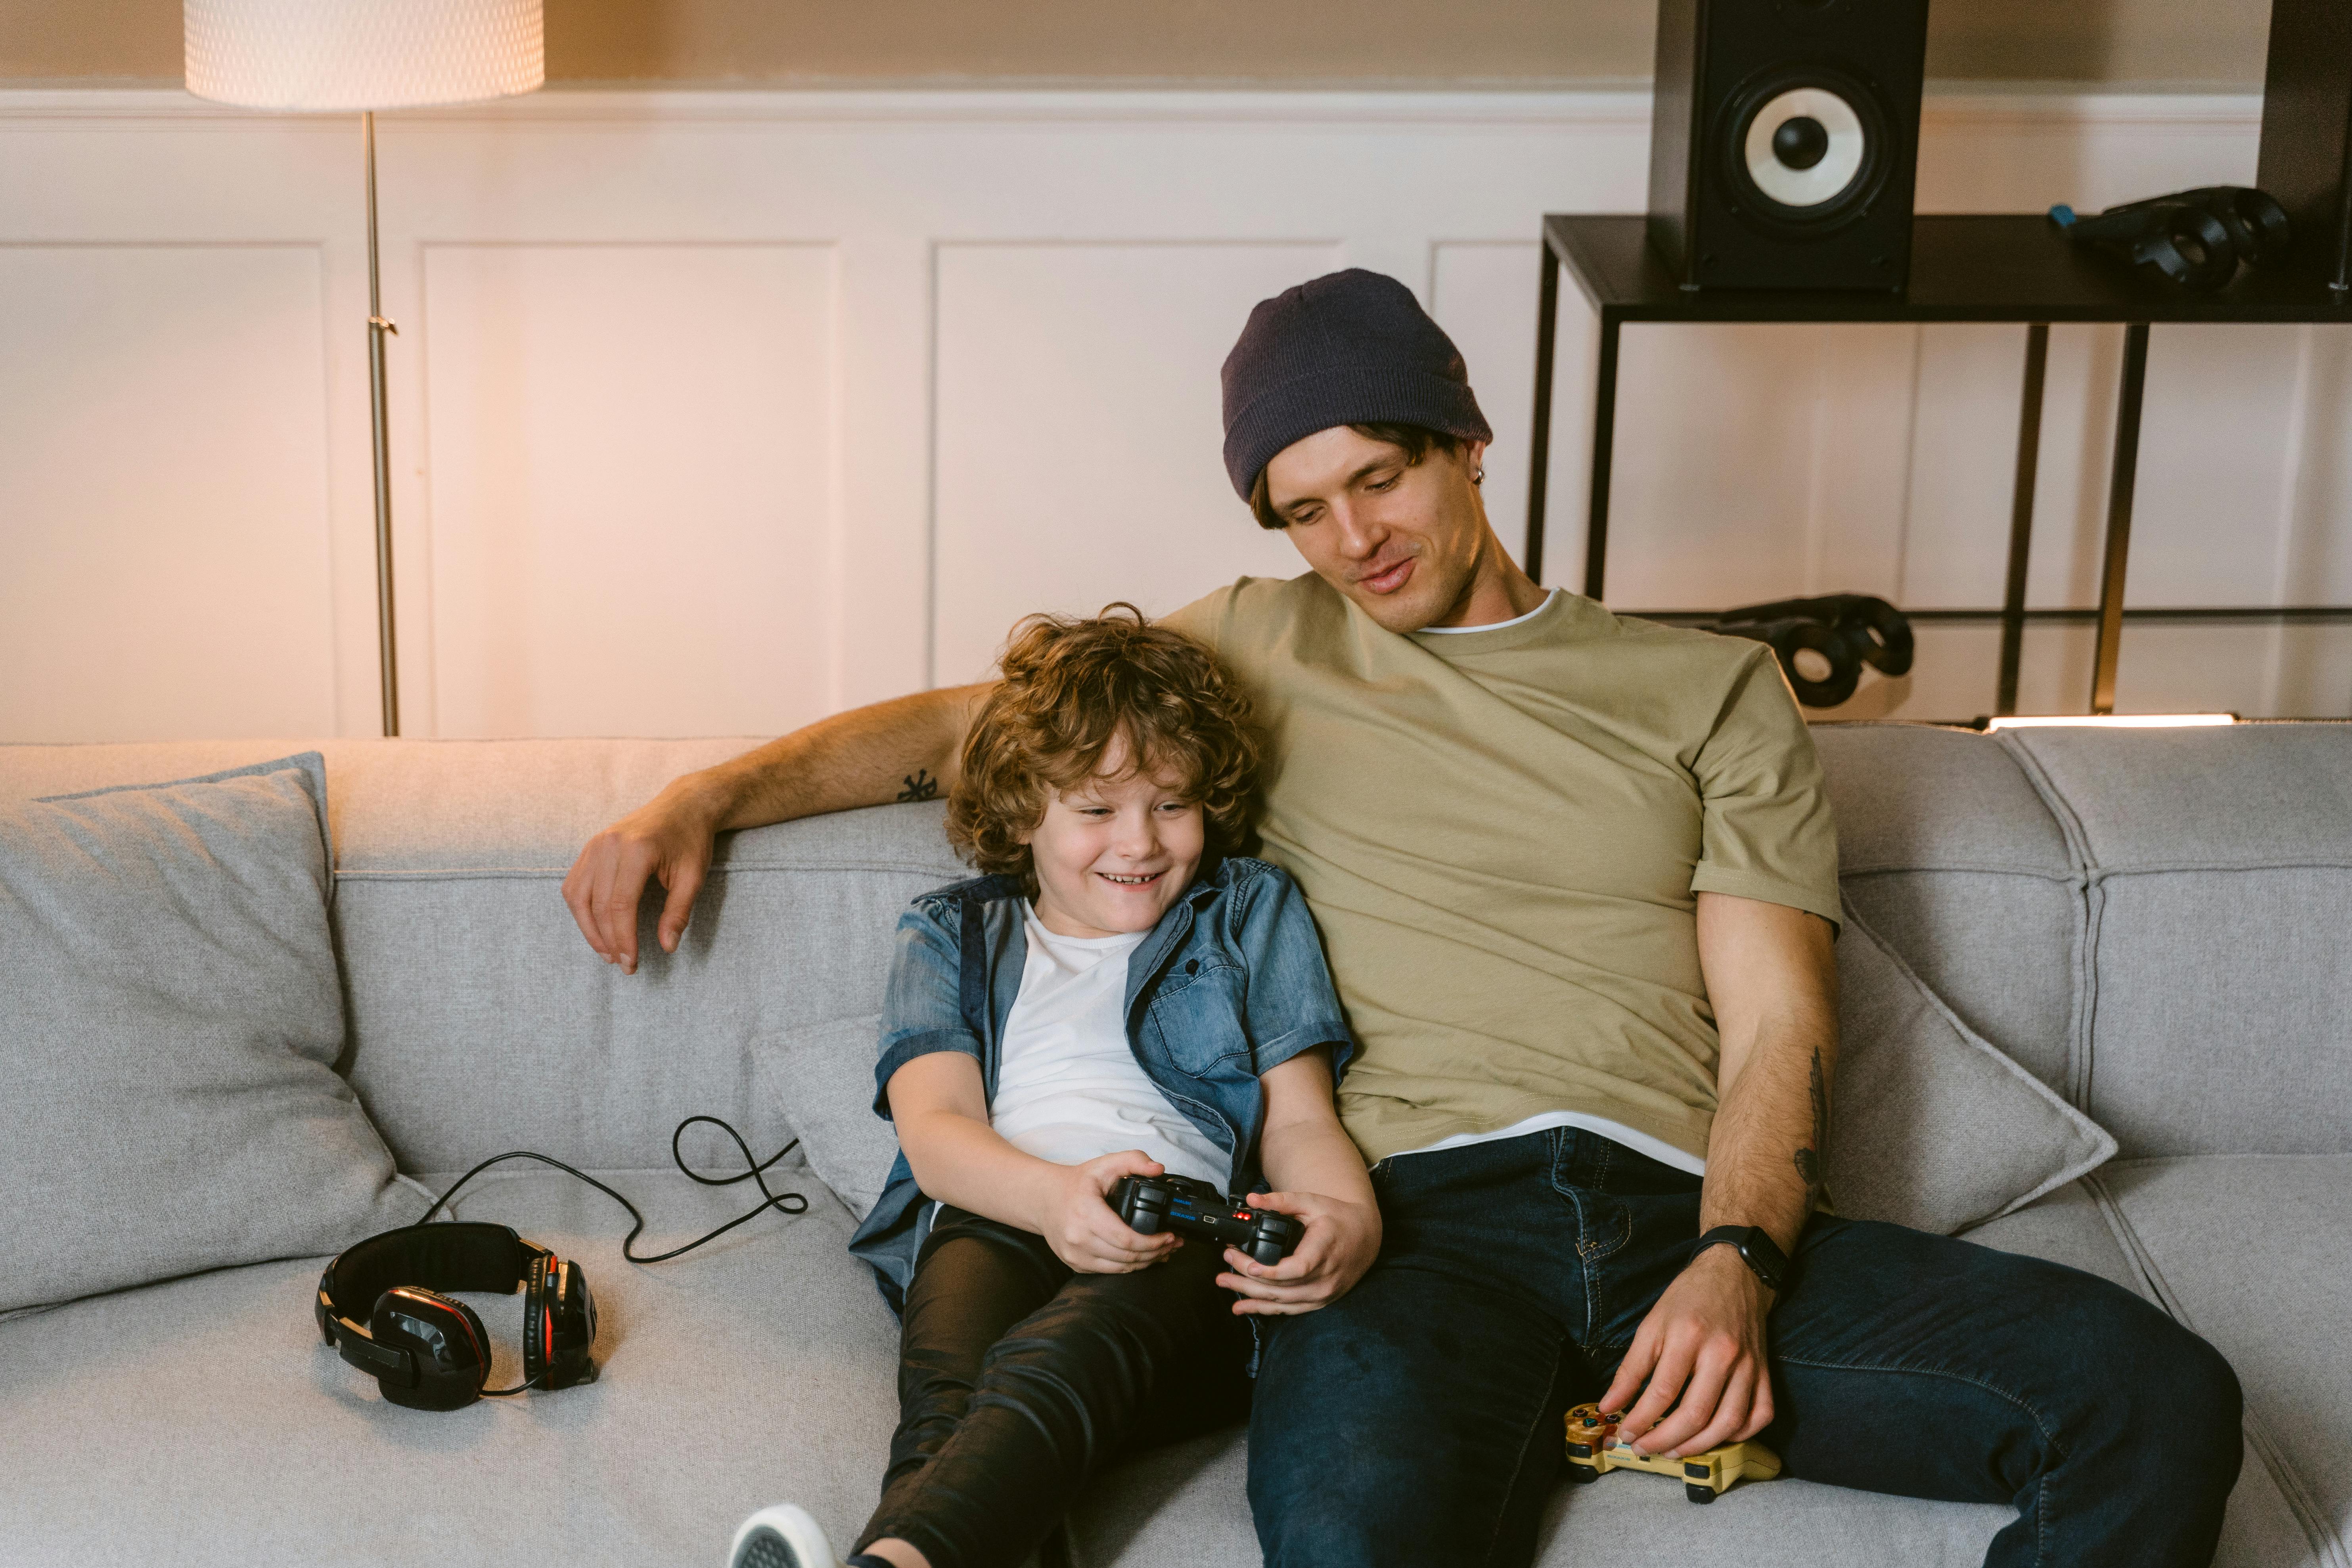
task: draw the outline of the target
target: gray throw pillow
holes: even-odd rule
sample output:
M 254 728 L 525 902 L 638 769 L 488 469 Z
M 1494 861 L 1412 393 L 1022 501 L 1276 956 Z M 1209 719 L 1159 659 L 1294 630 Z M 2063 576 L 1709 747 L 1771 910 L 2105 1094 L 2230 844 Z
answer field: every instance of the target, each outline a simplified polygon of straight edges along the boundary
M 880 1025 L 879 1013 L 867 1013 L 788 1030 L 759 1059 L 760 1082 L 764 1096 L 786 1106 L 812 1169 L 861 1220 L 878 1199 L 898 1150 L 894 1126 L 875 1113 L 873 1106 Z
M 322 758 L 314 752 L 217 775 L 0 807 L 0 1312 L 220 1267 L 335 1251 L 367 1234 L 414 1219 L 418 1189 L 395 1178 L 392 1158 L 334 1065 L 344 1041 L 341 999 L 327 912 L 331 881 Z
M 1885 1220 L 1948 1235 L 2011 1212 L 2099 1166 L 2117 1151 L 2114 1138 L 1963 1023 L 1850 908 L 1836 946 L 1841 983 L 1841 1052 L 1835 1073 L 1826 1177 L 1836 1212 L 1848 1217 Z

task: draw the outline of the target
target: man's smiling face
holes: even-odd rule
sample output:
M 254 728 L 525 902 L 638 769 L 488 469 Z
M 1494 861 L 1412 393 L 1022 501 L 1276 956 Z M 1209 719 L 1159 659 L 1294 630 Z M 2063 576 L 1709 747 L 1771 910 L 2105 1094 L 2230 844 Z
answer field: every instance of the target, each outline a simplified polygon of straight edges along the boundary
M 1483 458 L 1485 442 L 1469 442 L 1450 452 L 1433 447 L 1416 464 L 1399 447 L 1342 425 L 1301 439 L 1277 453 L 1265 468 L 1266 501 L 1309 566 L 1390 632 L 1403 633 L 1461 622 L 1484 556 L 1492 540 L 1472 477 Z

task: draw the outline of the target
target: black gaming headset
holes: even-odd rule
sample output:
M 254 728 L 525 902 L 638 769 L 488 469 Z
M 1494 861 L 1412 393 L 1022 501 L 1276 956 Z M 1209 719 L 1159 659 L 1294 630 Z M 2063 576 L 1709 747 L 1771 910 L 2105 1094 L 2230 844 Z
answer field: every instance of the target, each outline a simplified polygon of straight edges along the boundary
M 502 1226 L 474 1221 L 411 1226 L 369 1237 L 335 1258 L 320 1277 L 314 1311 L 325 1342 L 347 1362 L 375 1377 L 387 1402 L 411 1408 L 451 1411 L 485 1395 L 509 1395 L 534 1387 L 556 1390 L 595 1379 L 591 1350 L 596 1331 L 595 1304 L 581 1268 Z M 511 1292 L 524 1290 L 523 1382 L 512 1389 L 487 1390 L 492 1354 L 481 1321 L 473 1309 L 442 1291 Z
M 751 1180 L 762 1194 L 762 1204 L 694 1239 L 659 1254 L 641 1257 L 633 1247 L 647 1222 L 625 1194 L 561 1160 L 530 1151 L 511 1151 L 478 1163 L 434 1201 L 418 1224 L 371 1237 L 338 1256 L 321 1275 L 313 1312 L 325 1342 L 351 1364 L 375 1377 L 387 1402 L 410 1408 L 452 1411 L 482 1397 L 507 1396 L 535 1388 L 556 1390 L 595 1380 L 597 1370 L 590 1357 L 598 1324 L 593 1299 L 580 1266 L 498 1224 L 457 1221 L 428 1223 L 482 1172 L 512 1160 L 532 1161 L 565 1173 L 616 1201 L 635 1220 L 620 1245 L 623 1258 L 639 1265 L 666 1262 L 696 1249 L 772 1210 L 795 1215 L 807 1212 L 804 1195 L 771 1190 L 764 1173 L 800 1143 L 796 1137 L 765 1161 L 757 1161 L 740 1132 L 721 1118 L 698 1113 L 674 1128 L 671 1155 L 679 1171 L 698 1184 L 721 1188 Z M 443 1291 L 514 1292 L 524 1290 L 523 1382 L 509 1389 L 487 1389 L 492 1354 L 480 1318 Z M 696 1124 L 712 1125 L 734 1143 L 747 1169 L 729 1176 L 707 1176 L 689 1166 L 681 1146 L 686 1131 Z

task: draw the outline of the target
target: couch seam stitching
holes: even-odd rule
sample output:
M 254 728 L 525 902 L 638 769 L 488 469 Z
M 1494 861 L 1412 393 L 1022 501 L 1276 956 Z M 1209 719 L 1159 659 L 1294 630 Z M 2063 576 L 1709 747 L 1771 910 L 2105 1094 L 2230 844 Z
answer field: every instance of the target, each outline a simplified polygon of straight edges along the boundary
M 2057 822 L 2075 867 L 2082 912 L 2075 930 L 2074 1018 L 2070 1021 L 2068 1098 L 2084 1115 L 2092 1115 L 2090 1098 L 2095 1065 L 2093 1055 L 2098 983 L 2095 944 L 2102 900 L 2097 892 L 2101 871 L 2077 813 L 2021 737 L 2004 732 L 1996 739 L 2020 768 L 2051 816 Z
M 1856 877 L 1949 873 L 2014 876 L 2070 885 L 2080 879 L 2079 873 L 2072 868 L 2063 871 L 2000 863 L 1952 860 L 1940 862 L 1921 861 L 1870 863 L 1841 867 L 1840 878 Z

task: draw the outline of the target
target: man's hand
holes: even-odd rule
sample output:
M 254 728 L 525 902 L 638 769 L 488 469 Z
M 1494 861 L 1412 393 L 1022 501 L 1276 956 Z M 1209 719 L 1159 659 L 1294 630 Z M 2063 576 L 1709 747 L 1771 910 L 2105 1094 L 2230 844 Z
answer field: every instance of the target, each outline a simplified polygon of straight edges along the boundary
M 1370 1266 L 1379 1251 L 1383 1233 L 1377 1205 L 1303 1193 L 1258 1193 L 1248 1199 L 1252 1206 L 1294 1216 L 1303 1223 L 1306 1232 L 1296 1250 L 1276 1266 L 1262 1265 L 1236 1248 L 1227 1247 L 1223 1256 L 1230 1271 L 1219 1276 L 1215 1283 L 1242 1296 L 1233 1310 L 1239 1315 L 1296 1315 L 1318 1310 L 1347 1292 Z
M 637 915 L 639 901 L 649 878 L 659 880 L 667 892 L 656 935 L 664 952 L 675 952 L 687 927 L 692 902 L 704 880 L 714 852 L 715 817 L 679 781 L 642 807 L 596 835 L 586 845 L 562 884 L 563 898 L 588 944 L 604 960 L 633 974 L 637 964 Z
M 1108 1196 L 1121 1178 L 1128 1175 L 1159 1176 L 1165 1168 L 1137 1149 L 1101 1156 L 1079 1165 L 1055 1167 L 1066 1173 L 1055 1184 L 1036 1228 L 1058 1258 L 1078 1273 L 1131 1273 L 1162 1261 L 1183 1243 L 1172 1232 L 1149 1236 L 1133 1231 L 1108 1205 Z
M 1755 1436 L 1773 1419 L 1772 1394 L 1766 1363 L 1766 1318 L 1773 1296 L 1730 1247 L 1717 1245 L 1700 1253 L 1661 1297 L 1644 1320 L 1600 1406 L 1606 1412 L 1625 1411 L 1619 1436 L 1643 1452 L 1675 1458 Z M 1639 1390 L 1639 1402 L 1626 1406 Z

